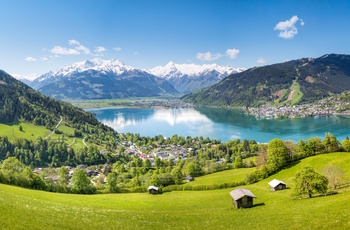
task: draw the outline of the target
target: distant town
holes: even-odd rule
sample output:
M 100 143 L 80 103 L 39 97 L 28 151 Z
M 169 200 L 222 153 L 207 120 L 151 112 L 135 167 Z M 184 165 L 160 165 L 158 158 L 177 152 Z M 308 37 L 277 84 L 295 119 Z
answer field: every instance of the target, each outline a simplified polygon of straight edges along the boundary
M 297 105 L 289 106 L 278 106 L 274 107 L 268 106 L 258 107 L 252 108 L 254 107 L 248 107 L 247 110 L 248 113 L 258 118 L 299 118 L 311 116 L 326 116 L 336 114 L 350 115 L 350 110 L 346 110 L 350 107 L 350 102 L 346 101 L 337 100 L 337 98 L 333 97 L 328 97 L 330 98 L 320 100 L 313 103 Z

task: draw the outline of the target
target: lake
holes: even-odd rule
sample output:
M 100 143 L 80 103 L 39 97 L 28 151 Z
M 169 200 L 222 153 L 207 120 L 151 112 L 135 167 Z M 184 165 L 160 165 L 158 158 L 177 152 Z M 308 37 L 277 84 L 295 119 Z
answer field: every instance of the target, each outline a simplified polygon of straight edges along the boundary
M 224 142 L 235 139 L 241 139 L 256 140 L 257 142 L 266 143 L 275 138 L 297 141 L 301 139 L 307 139 L 318 135 L 322 140 L 326 132 L 334 134 L 340 141 L 346 138 L 350 133 L 350 117 L 342 116 L 323 116 L 292 119 L 258 119 L 253 116 L 245 114 L 241 110 L 231 109 L 206 108 L 166 109 L 140 108 L 100 108 L 98 109 L 87 109 L 87 111 L 95 114 L 97 119 L 120 133 L 138 133 L 142 136 L 148 136 L 152 137 L 160 134 L 166 137 L 170 137 L 176 134 L 180 136 L 199 136 L 208 137 L 212 139 L 219 139 Z

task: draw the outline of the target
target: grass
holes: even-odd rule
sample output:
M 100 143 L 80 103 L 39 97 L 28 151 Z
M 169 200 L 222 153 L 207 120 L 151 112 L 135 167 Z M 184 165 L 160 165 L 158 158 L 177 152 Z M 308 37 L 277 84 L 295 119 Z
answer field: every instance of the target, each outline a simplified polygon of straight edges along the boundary
M 242 168 L 240 169 L 236 169 L 228 170 L 216 173 L 215 173 L 200 177 L 196 177 L 194 181 L 189 183 L 191 184 L 189 185 L 203 185 L 220 184 L 232 182 L 239 182 L 244 180 L 246 175 L 251 172 L 254 171 L 254 168 Z
M 58 194 L 31 190 L 5 185 L 0 185 L 0 223 L 1 229 L 125 229 L 259 229 L 350 229 L 350 210 L 349 206 L 350 194 L 349 188 L 345 188 L 340 194 L 309 199 L 290 199 L 293 187 L 293 180 L 295 173 L 303 167 L 311 165 L 317 170 L 332 162 L 338 163 L 345 167 L 350 168 L 350 153 L 333 153 L 308 158 L 266 179 L 255 184 L 244 186 L 253 192 L 257 197 L 254 202 L 255 206 L 249 209 L 234 209 L 229 193 L 232 189 L 204 191 L 186 191 L 165 193 L 160 195 L 138 194 L 122 194 L 84 195 Z M 282 180 L 292 189 L 275 192 L 270 191 L 267 182 L 274 178 Z M 349 177 L 349 170 L 345 174 Z M 228 174 L 233 173 L 227 170 Z M 202 178 L 208 177 L 213 175 L 209 175 Z
M 291 100 L 291 105 L 294 105 L 300 101 L 303 96 L 303 93 L 301 92 L 299 82 L 298 84 L 297 80 L 294 80 L 292 85 L 291 88 L 292 93 L 293 91 L 293 96 Z
M 35 140 L 40 137 L 45 138 L 53 131 L 51 131 L 43 126 L 38 126 L 31 123 L 22 122 L 14 125 L 8 124 L 4 124 L 0 123 L 0 136 L 7 136 L 11 142 L 17 139 L 22 139 Z M 60 126 L 56 129 L 64 133 L 64 141 L 67 145 L 71 145 L 74 141 L 74 143 L 71 147 L 75 149 L 83 149 L 85 146 L 82 141 L 82 138 L 77 138 L 75 139 L 69 136 L 74 134 L 74 129 L 70 127 L 66 126 L 63 121 Z M 54 134 L 49 137 L 52 140 L 58 139 L 62 139 L 63 135 L 61 134 Z M 21 125 L 23 131 L 18 130 Z
M 98 100 L 100 99 L 94 100 L 87 100 L 79 101 L 73 100 L 67 101 L 73 105 L 83 109 L 94 108 L 116 107 L 124 107 L 135 106 L 135 103 L 146 101 L 166 101 L 169 99 L 167 98 L 163 98 L 153 97 L 147 98 L 137 98 L 117 99 L 104 99 Z
M 0 135 L 3 136 L 7 136 L 11 142 L 12 141 L 16 139 L 18 139 L 23 138 L 31 140 L 35 140 L 39 137 L 46 137 L 49 133 L 50 135 L 51 131 L 42 126 L 37 126 L 33 124 L 29 123 L 21 122 L 23 123 L 13 124 L 15 125 L 4 124 L 0 123 Z M 19 127 L 21 124 L 23 131 L 19 131 Z

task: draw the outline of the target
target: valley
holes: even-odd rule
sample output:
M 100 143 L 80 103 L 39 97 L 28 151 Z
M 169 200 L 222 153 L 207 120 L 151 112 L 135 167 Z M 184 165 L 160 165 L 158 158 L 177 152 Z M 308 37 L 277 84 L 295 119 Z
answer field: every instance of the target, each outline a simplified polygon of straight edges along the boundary
M 337 230 L 350 229 L 350 77 L 349 30 L 350 0 L 326 1 L 261 1 L 257 0 L 181 1 L 138 0 L 128 1 L 105 0 L 101 1 L 36 1 L 0 1 L 1 54 L 0 58 L 0 230 L 35 229 L 98 229 L 153 230 L 162 229 L 213 230 L 240 229 L 245 230 L 326 229 Z

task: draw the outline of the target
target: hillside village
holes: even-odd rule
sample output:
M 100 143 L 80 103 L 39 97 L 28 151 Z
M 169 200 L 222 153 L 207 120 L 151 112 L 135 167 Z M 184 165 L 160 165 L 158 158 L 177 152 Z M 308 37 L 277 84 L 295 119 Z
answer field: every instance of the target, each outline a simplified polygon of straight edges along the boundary
M 311 116 L 326 116 L 330 115 L 335 114 L 349 115 L 350 101 L 344 101 L 335 96 L 331 96 L 331 97 L 324 99 L 311 103 L 289 106 L 280 106 L 272 107 L 274 106 L 251 107 L 247 107 L 247 113 L 253 115 L 258 118 L 299 118 Z

